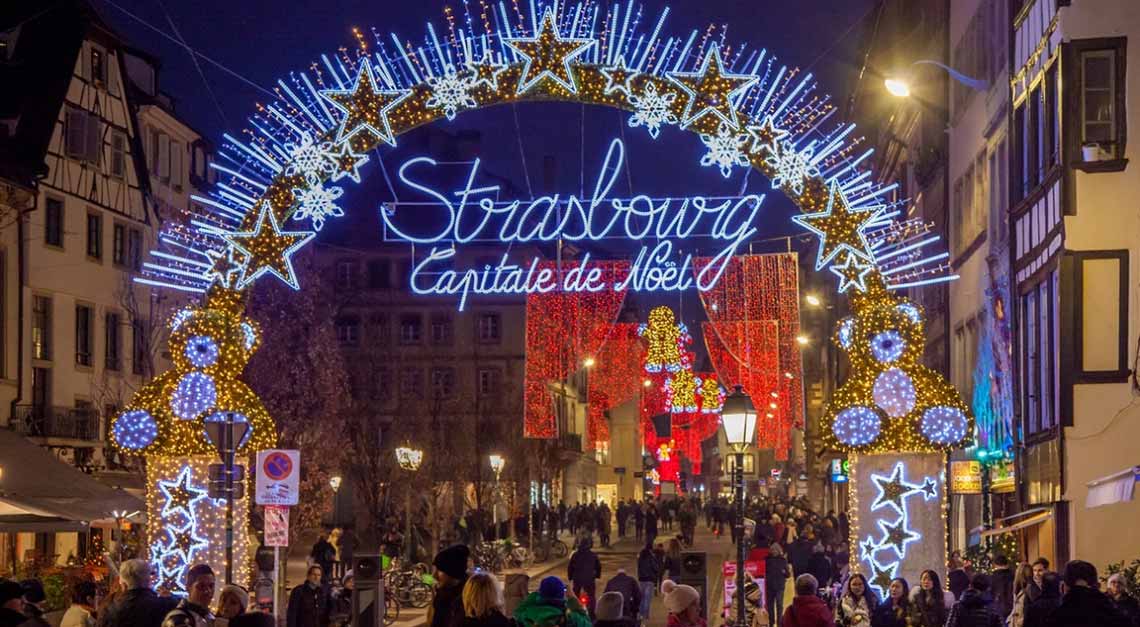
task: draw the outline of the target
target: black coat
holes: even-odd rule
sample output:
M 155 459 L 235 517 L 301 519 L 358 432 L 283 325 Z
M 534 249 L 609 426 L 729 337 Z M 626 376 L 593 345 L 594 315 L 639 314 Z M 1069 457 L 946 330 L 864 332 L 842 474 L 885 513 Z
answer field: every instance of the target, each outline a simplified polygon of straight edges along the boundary
M 963 594 L 960 600 L 952 608 L 946 622 L 946 627 L 1002 627 L 1003 619 L 991 608 L 988 600 L 982 595 L 971 589 L 967 589 Z
M 1047 627 L 1129 627 L 1127 619 L 1117 611 L 1112 602 L 1106 595 L 1096 590 L 1081 585 L 1069 590 L 1063 597 L 1059 606 L 1045 621 Z
M 907 627 L 907 618 L 909 607 L 896 608 L 889 597 L 879 604 L 872 613 L 871 620 L 872 627 Z
M 969 576 L 963 569 L 959 568 L 949 571 L 947 578 L 947 585 L 950 591 L 955 595 L 955 599 L 961 599 L 965 591 L 969 584 Z
M 436 589 L 432 602 L 431 622 L 430 627 L 460 627 L 465 618 L 462 603 L 462 592 L 466 581 L 466 577 L 452 585 L 440 587 Z
M 624 616 L 628 618 L 636 618 L 639 611 L 641 600 L 641 591 L 637 580 L 625 573 L 618 573 L 608 581 L 605 588 L 605 592 L 618 592 L 622 594 L 624 602 Z
M 777 592 L 781 594 L 785 587 L 788 574 L 788 563 L 786 559 L 769 555 L 765 561 L 765 587 L 767 592 L 766 597 L 770 597 Z
M 1039 596 L 1035 601 L 1027 601 L 1024 610 L 1024 618 L 1023 627 L 1044 627 L 1047 620 L 1059 606 L 1061 601 L 1060 597 L 1053 597 Z
M 140 588 L 127 591 L 116 598 L 101 612 L 97 623 L 98 627 L 159 627 L 167 613 L 178 605 L 180 599 L 167 597 L 159 597 L 152 589 Z
M 329 623 L 329 617 L 331 606 L 329 595 L 323 586 L 312 587 L 306 582 L 297 586 L 290 592 L 287 609 L 287 627 L 326 627 Z
M 461 623 L 461 627 L 512 627 L 513 621 L 504 615 L 497 609 L 492 609 L 488 614 L 480 618 L 468 617 L 464 617 Z
M 809 572 L 809 564 L 812 554 L 812 543 L 807 539 L 800 537 L 790 545 L 787 551 L 788 561 L 792 564 L 794 575 L 798 576 Z
M 638 556 L 637 567 L 637 577 L 639 581 L 650 582 L 656 583 L 660 576 L 661 572 L 661 564 L 651 549 L 643 548 Z
M 833 569 L 832 563 L 825 553 L 813 553 L 808 562 L 807 572 L 811 574 L 816 578 L 820 588 L 828 586 L 832 577 Z
M 1113 601 L 1114 607 L 1128 620 L 1130 627 L 1140 627 L 1140 605 L 1135 598 L 1126 593 L 1118 600 Z
M 591 550 L 587 548 L 581 548 L 574 552 L 569 561 L 568 566 L 568 577 L 571 582 L 582 583 L 588 583 L 593 581 L 600 577 L 601 573 L 601 568 L 600 561 L 596 554 Z
M 18 627 L 27 621 L 27 617 L 21 612 L 5 607 L 0 607 L 0 627 Z M 161 621 L 162 616 L 160 613 L 158 620 Z
M 1006 567 L 1004 568 L 998 568 L 993 571 L 991 578 L 992 582 L 991 591 L 991 595 L 993 600 L 992 605 L 993 610 L 1000 616 L 1007 617 L 1012 610 L 1013 600 L 1013 580 L 1014 576 L 1011 568 Z

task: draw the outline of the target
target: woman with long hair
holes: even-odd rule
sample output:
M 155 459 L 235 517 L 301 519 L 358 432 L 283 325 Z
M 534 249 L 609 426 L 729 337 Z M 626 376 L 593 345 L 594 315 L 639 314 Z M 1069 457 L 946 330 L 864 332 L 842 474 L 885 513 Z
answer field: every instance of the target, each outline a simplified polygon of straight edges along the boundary
M 680 542 L 676 537 L 669 540 L 663 566 L 666 578 L 675 580 L 680 575 L 682 546 Z
M 941 588 L 941 583 L 937 573 L 932 570 L 926 570 L 921 573 L 919 588 L 915 591 L 909 611 L 909 617 L 910 627 L 943 627 L 949 611 L 946 602 L 945 591 Z
M 850 575 L 844 585 L 842 594 L 836 603 L 834 619 L 836 627 L 870 627 L 872 614 L 877 605 L 877 601 L 864 576 L 858 572 Z
M 909 606 L 909 584 L 904 578 L 896 578 L 891 581 L 888 590 L 888 596 L 881 602 L 872 615 L 871 627 L 907 627 L 907 621 Z
M 1009 627 L 1024 627 L 1026 607 L 1029 603 L 1029 586 L 1033 581 L 1033 570 L 1031 565 L 1025 561 L 1018 564 L 1014 575 L 1013 590 L 1014 595 L 1011 614 L 1008 618 Z
M 510 622 L 503 613 L 504 606 L 501 586 L 496 576 L 488 572 L 478 571 L 467 579 L 462 592 L 462 603 L 464 615 L 462 627 L 509 627 Z

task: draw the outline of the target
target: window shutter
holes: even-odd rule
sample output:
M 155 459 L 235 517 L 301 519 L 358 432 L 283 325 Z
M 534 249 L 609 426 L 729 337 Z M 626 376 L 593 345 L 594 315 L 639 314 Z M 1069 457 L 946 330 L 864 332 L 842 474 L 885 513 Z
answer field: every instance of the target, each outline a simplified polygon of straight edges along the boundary
M 181 186 L 183 182 L 183 156 L 184 148 L 182 142 L 172 141 L 170 146 L 171 160 L 171 183 L 176 186 Z
M 89 162 L 96 164 L 100 163 L 102 154 L 102 124 L 100 119 L 96 116 L 92 114 L 87 114 L 87 144 L 86 157 Z
M 165 179 L 169 180 L 170 176 L 170 139 L 168 135 L 159 132 L 158 137 L 158 163 L 157 172 L 159 177 Z
M 85 149 L 87 133 L 86 128 L 86 116 L 85 112 L 75 109 L 68 109 L 65 118 L 66 129 L 65 150 L 68 155 L 77 157 L 85 155 Z

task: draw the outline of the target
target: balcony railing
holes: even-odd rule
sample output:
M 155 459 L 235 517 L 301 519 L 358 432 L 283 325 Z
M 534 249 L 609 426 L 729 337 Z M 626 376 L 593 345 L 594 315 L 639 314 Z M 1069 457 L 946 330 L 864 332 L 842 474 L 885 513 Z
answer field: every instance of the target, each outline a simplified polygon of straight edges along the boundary
M 77 408 L 31 405 L 22 405 L 16 407 L 10 423 L 11 429 L 30 437 L 60 438 L 89 441 L 99 441 L 99 416 L 93 408 Z

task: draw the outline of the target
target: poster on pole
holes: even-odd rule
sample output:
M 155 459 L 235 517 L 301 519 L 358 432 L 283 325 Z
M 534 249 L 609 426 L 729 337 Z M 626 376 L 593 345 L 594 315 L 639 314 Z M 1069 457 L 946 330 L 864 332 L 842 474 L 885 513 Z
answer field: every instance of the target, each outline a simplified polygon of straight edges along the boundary
M 265 505 L 264 510 L 264 530 L 265 546 L 276 547 L 288 547 L 289 529 L 289 507 L 278 505 Z
M 733 602 L 733 598 L 736 588 L 736 561 L 724 561 L 722 567 L 723 599 L 722 611 L 723 616 L 727 617 Z M 764 599 L 764 578 L 760 576 L 761 562 L 747 559 L 744 563 L 746 576 L 758 584 L 760 592 L 760 607 L 766 606 L 766 599 Z
M 259 505 L 273 505 L 292 506 L 298 503 L 300 463 L 300 454 L 298 450 L 280 450 L 272 449 L 260 451 L 257 456 L 255 502 Z

